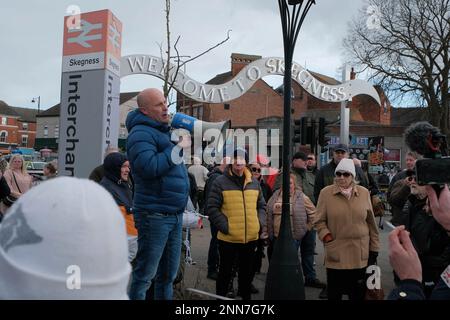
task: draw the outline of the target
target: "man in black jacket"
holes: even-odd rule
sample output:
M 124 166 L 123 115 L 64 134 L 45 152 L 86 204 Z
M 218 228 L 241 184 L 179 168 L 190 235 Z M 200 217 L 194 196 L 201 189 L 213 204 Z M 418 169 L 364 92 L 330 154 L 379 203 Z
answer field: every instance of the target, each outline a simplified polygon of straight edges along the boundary
M 392 215 L 391 223 L 396 226 L 401 224 L 402 218 L 403 208 L 405 204 L 410 193 L 410 180 L 409 178 L 414 171 L 415 164 L 418 156 L 416 152 L 407 152 L 405 161 L 406 169 L 396 174 L 390 183 L 387 194 L 387 199 L 391 207 L 391 211 Z
M 422 275 L 426 298 L 430 297 L 432 291 L 434 287 L 439 281 L 441 274 L 450 263 L 450 238 L 445 230 L 435 219 L 432 214 L 432 211 L 428 203 L 427 191 L 425 186 L 419 186 L 412 175 L 411 192 L 405 205 L 403 215 L 405 228 L 410 232 L 410 236 L 422 264 Z
M 339 144 L 334 147 L 333 154 L 333 159 L 327 164 L 321 167 L 317 173 L 315 179 L 314 188 L 314 192 L 315 204 L 317 204 L 320 192 L 325 187 L 333 184 L 335 176 L 335 170 L 341 159 L 348 158 L 348 146 L 344 144 Z M 361 186 L 369 189 L 368 182 L 361 167 L 359 166 L 355 166 L 356 174 L 356 180 L 358 180 Z

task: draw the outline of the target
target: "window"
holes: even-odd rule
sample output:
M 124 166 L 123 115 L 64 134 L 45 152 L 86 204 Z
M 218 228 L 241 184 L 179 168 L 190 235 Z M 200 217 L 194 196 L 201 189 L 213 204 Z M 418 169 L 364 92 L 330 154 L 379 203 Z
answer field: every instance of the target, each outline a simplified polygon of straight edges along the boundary
M 48 127 L 46 124 L 44 127 L 44 137 L 48 137 Z
M 23 124 L 22 122 L 22 126 L 23 130 L 28 130 L 28 123 L 24 122 Z
M 2 131 L 0 134 L 0 142 L 4 142 L 2 143 L 6 142 L 7 134 L 7 132 L 6 131 Z
M 26 135 L 22 135 L 22 145 L 23 147 L 27 147 L 28 143 L 28 136 Z
M 2 117 L 2 125 L 7 125 L 7 117 Z
M 54 129 L 54 137 L 57 138 L 59 137 L 59 125 L 56 125 Z
M 224 104 L 224 108 L 225 110 L 229 110 L 230 108 L 230 104 Z
M 203 106 L 199 106 L 198 109 L 198 118 L 196 119 L 202 120 L 203 116 Z

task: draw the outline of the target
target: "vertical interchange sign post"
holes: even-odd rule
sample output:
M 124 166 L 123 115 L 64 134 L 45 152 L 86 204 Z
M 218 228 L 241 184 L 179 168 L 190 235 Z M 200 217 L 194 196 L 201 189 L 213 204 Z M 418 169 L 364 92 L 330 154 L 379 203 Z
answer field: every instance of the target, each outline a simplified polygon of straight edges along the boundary
M 61 89 L 59 150 L 58 164 L 60 175 L 81 177 L 86 178 L 93 169 L 103 162 L 104 153 L 109 146 L 116 147 L 118 142 L 119 119 L 120 71 L 122 24 L 108 9 L 80 14 L 78 24 L 70 23 L 74 16 L 66 16 L 64 20 L 64 35 Z

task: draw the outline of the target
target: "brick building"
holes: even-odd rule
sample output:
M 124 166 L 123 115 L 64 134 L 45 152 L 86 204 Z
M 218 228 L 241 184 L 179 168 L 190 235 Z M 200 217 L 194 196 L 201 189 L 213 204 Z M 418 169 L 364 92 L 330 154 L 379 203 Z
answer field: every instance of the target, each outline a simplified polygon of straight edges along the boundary
M 37 129 L 36 142 L 34 146 L 37 151 L 43 148 L 48 148 L 55 152 L 58 150 L 59 128 L 60 104 L 58 104 L 42 112 L 36 117 L 37 125 Z M 128 133 L 125 127 L 125 123 L 126 117 L 129 112 L 137 107 L 137 96 L 140 92 L 128 92 L 120 94 L 119 109 L 119 136 L 118 147 L 125 149 L 126 140 Z
M 39 110 L 33 109 L 23 108 L 10 106 L 3 101 L 0 101 L 0 153 L 9 153 L 13 149 L 18 147 L 29 148 L 33 148 L 36 136 L 36 116 Z

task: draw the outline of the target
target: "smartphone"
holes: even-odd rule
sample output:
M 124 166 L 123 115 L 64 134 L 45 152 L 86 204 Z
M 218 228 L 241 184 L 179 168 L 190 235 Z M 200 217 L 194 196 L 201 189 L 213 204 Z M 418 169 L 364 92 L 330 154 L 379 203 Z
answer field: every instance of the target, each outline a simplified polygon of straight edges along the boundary
M 419 185 L 442 185 L 450 183 L 450 157 L 445 157 L 437 159 L 422 159 L 416 161 L 416 180 Z

